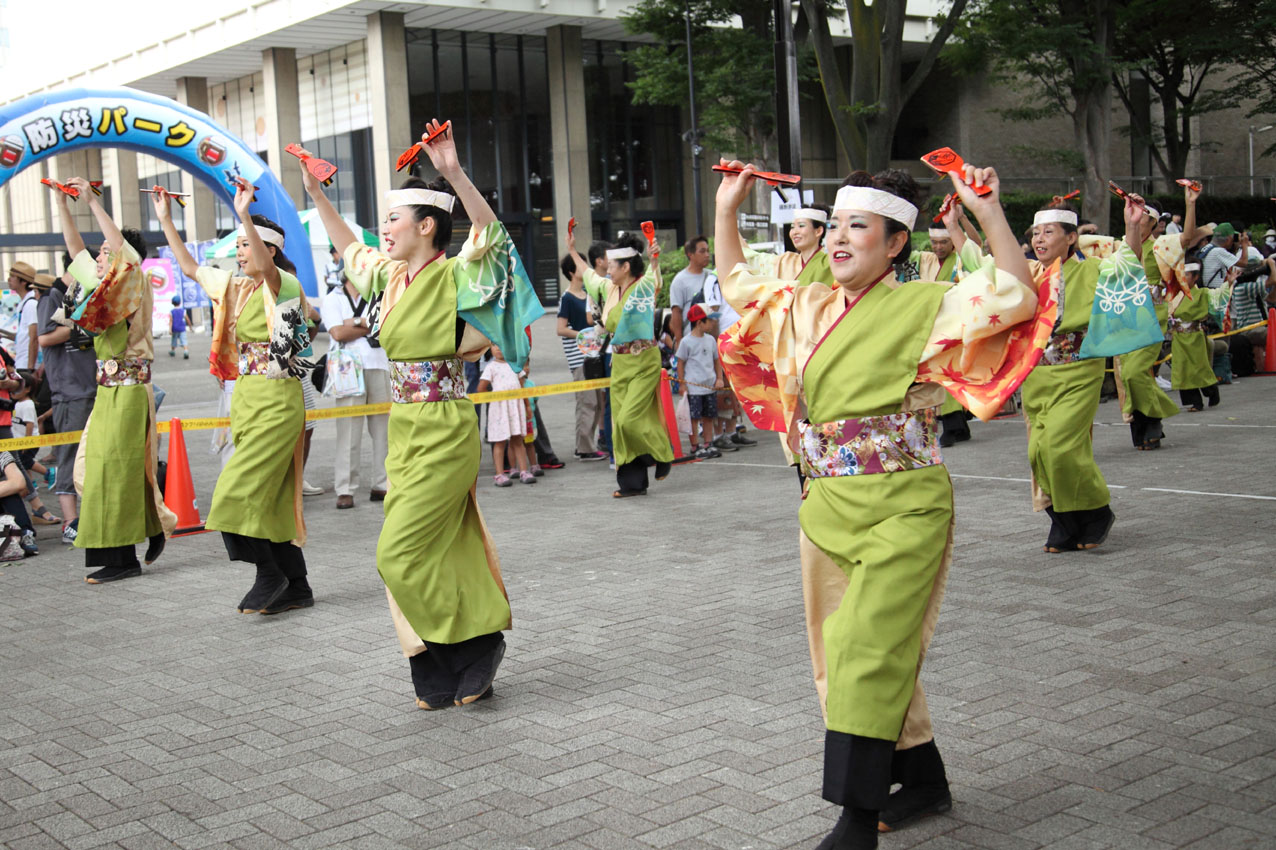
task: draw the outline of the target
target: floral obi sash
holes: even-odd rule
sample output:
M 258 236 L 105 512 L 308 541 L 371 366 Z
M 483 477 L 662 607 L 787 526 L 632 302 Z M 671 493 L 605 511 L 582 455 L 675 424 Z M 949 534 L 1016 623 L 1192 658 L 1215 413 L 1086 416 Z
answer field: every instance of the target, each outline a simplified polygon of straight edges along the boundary
M 634 355 L 639 354 L 648 349 L 656 347 L 657 343 L 654 339 L 641 339 L 621 344 L 613 344 L 611 348 L 611 354 L 627 354 Z
M 415 403 L 462 400 L 467 397 L 464 364 L 460 358 L 423 361 L 390 361 L 391 398 L 394 403 Z
M 1167 323 L 1167 327 L 1171 333 L 1180 334 L 1199 332 L 1206 330 L 1206 324 L 1204 320 L 1184 320 L 1176 316 L 1170 316 Z
M 251 375 L 266 375 L 271 361 L 269 342 L 246 342 L 239 344 L 238 373 L 241 377 Z M 292 376 L 285 373 L 277 377 L 287 378 Z
M 1074 362 L 1081 359 L 1081 347 L 1086 334 L 1085 330 L 1073 332 L 1053 334 L 1042 354 L 1041 365 L 1061 365 Z
M 100 387 L 128 386 L 151 383 L 151 376 L 152 360 L 137 358 L 115 358 L 97 361 L 97 382 Z
M 797 422 L 800 444 L 800 467 L 803 474 L 810 479 L 905 471 L 942 464 L 935 407 L 918 411 L 843 420 L 817 424 L 802 419 Z

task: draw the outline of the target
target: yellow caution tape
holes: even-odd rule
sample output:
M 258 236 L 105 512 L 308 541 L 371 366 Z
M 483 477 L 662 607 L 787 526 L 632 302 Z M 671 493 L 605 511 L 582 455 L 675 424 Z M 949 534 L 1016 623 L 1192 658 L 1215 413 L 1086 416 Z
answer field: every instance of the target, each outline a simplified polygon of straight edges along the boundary
M 560 383 L 510 390 L 475 393 L 468 395 L 469 400 L 476 404 L 604 389 L 610 386 L 611 378 Z M 48 446 L 76 444 L 81 440 L 82 431 L 68 432 L 0 440 L 0 451 L 17 451 Z M 385 414 L 391 410 L 391 403 L 381 403 L 352 406 L 327 408 L 307 411 L 305 419 L 311 421 Z M 230 427 L 230 418 L 199 418 L 195 419 L 180 419 L 183 431 L 205 430 Z M 171 420 L 157 422 L 157 432 L 169 433 Z

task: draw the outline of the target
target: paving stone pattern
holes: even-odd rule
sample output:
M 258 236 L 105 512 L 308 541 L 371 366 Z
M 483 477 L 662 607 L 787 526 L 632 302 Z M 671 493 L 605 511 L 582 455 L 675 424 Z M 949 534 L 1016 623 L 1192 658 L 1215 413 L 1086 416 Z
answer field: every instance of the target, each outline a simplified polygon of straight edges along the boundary
M 373 558 L 381 510 L 360 491 L 356 510 L 337 512 L 332 492 L 306 500 L 315 609 L 270 618 L 235 613 L 252 568 L 228 562 L 215 534 L 178 539 L 142 578 L 97 588 L 83 584 L 82 556 L 42 531 L 43 555 L 1 569 L 0 844 L 7 848 L 413 848 L 766 850 L 813 847 L 837 815 L 819 796 L 823 731 L 806 653 L 797 553 L 798 486 L 772 438 L 758 447 L 676 470 L 646 498 L 614 501 L 607 464 L 570 462 L 533 486 L 494 489 L 488 458 L 479 482 L 482 507 L 498 541 L 516 622 L 493 699 L 462 710 L 415 710 L 406 662 L 397 650 Z M 1221 408 L 1168 420 L 1166 448 L 1154 454 L 1134 452 L 1114 402 L 1101 405 L 1094 436 L 1119 520 L 1108 544 L 1097 552 L 1044 556 L 1046 520 L 1029 509 L 1025 429 L 1019 419 L 974 425 L 974 440 L 947 452 L 956 487 L 956 549 L 948 596 L 926 667 L 928 693 L 956 802 L 951 814 L 882 838 L 886 850 L 1276 847 L 1276 695 L 1273 444 L 1276 378 L 1252 378 L 1224 388 Z M 160 339 L 156 382 L 170 392 L 162 416 L 212 415 L 216 389 L 204 368 L 208 337 L 192 332 L 192 360 L 170 360 Z M 536 325 L 534 373 L 540 384 L 568 378 L 548 317 Z M 206 513 L 216 473 L 205 431 L 187 435 L 201 509 Z M 566 395 L 541 402 L 559 454 L 571 456 L 572 401 Z M 332 422 L 317 429 L 307 478 L 331 489 Z M 1267 496 L 1263 499 L 1156 492 L 1146 487 Z

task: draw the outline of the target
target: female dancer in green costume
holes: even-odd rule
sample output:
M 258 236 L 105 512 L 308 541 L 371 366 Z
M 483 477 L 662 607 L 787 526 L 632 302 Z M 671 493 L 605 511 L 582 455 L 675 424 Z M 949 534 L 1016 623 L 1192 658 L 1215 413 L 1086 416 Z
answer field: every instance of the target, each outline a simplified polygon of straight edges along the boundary
M 205 528 L 220 531 L 230 559 L 255 564 L 255 582 L 237 607 L 241 613 L 273 614 L 314 605 L 314 598 L 302 549 L 306 536 L 301 494 L 305 420 L 301 378 L 307 376 L 309 348 L 305 297 L 290 260 L 285 256 L 282 228 L 268 218 L 251 214 L 252 188 L 241 185 L 233 202 L 240 221 L 236 256 L 242 275 L 198 264 L 188 251 L 171 218 L 171 199 L 163 192 L 153 194 L 154 208 L 176 260 L 186 275 L 196 280 L 208 295 L 214 307 L 214 336 L 210 352 L 210 370 L 218 379 L 235 381 L 231 414 L 231 434 L 236 450 L 219 476 Z
M 84 549 L 86 566 L 99 568 L 85 577 L 92 585 L 141 575 L 134 544 L 149 540 L 144 562 L 149 565 L 159 556 L 176 523 L 176 516 L 165 506 L 157 484 L 157 441 L 155 407 L 151 381 L 153 355 L 151 287 L 145 282 L 140 265 L 147 249 L 139 230 L 118 228 L 84 178 L 73 177 L 68 182 L 87 202 L 106 238 L 95 260 L 89 254 L 69 210 L 66 193 L 56 192 L 66 248 L 74 259 L 69 270 L 78 282 L 66 299 L 76 307 L 68 318 L 92 334 L 97 360 L 97 388 L 93 412 L 85 426 L 77 456 L 77 486 L 82 498 L 75 546 Z
M 644 271 L 643 241 L 635 234 L 624 234 L 607 253 L 609 276 L 599 277 L 576 251 L 574 234 L 568 236 L 567 247 L 577 266 L 584 269 L 583 282 L 589 294 L 602 308 L 603 323 L 611 338 L 611 380 L 610 393 L 613 453 L 616 461 L 618 490 L 612 492 L 615 498 L 645 495 L 648 488 L 648 467 L 654 465 L 656 481 L 663 480 L 670 472 L 673 456 L 659 401 L 661 362 L 654 331 L 655 298 L 661 286 L 657 251 L 651 258 L 650 268 Z
M 1050 553 L 1095 548 L 1104 542 L 1116 517 L 1109 507 L 1109 490 L 1094 458 L 1091 430 L 1100 400 L 1104 371 L 1104 359 L 1079 359 L 1081 343 L 1089 324 L 1102 262 L 1097 256 L 1080 259 L 1077 255 L 1077 214 L 1061 203 L 1036 213 L 1031 247 L 1042 267 L 1061 261 L 1064 290 L 1062 316 L 1041 363 L 1023 383 L 1022 399 L 1029 432 L 1028 451 L 1032 473 L 1034 510 L 1045 510 L 1053 521 L 1043 550 Z M 1138 257 L 1142 256 L 1141 222 L 1143 217 L 1142 199 L 1132 195 L 1125 205 L 1126 238 L 1124 247 Z
M 952 803 L 917 674 L 937 618 L 952 550 L 952 488 L 939 453 L 935 409 L 952 386 L 981 418 L 993 415 L 1038 358 L 1052 323 L 1053 298 L 1039 302 L 1024 258 L 999 206 L 997 177 L 991 169 L 969 169 L 967 178 L 994 191 L 980 199 L 962 183 L 956 189 L 986 227 L 994 259 L 956 285 L 897 280 L 892 269 L 897 258 L 907 258 L 918 187 L 904 172 L 854 173 L 837 195 L 826 241 L 832 280 L 803 286 L 750 272 L 737 238 L 736 210 L 752 192 L 752 168 L 734 161 L 740 175 L 726 175 L 718 191 L 716 228 L 724 296 L 742 316 L 721 343 L 723 365 L 756 426 L 795 435 L 809 485 L 799 514 L 807 621 L 814 671 L 827 718 L 823 797 L 845 807 L 835 828 L 819 845 L 820 850 L 876 847 L 879 828 L 893 828 L 920 814 L 946 810 Z M 887 797 L 892 781 L 904 787 Z
M 445 129 L 423 148 L 442 177 L 429 185 L 414 176 L 386 196 L 382 240 L 385 253 L 362 245 L 324 194 L 320 183 L 302 166 L 303 180 L 334 246 L 345 255 L 346 276 L 366 298 L 379 298 L 373 309 L 373 332 L 390 359 L 392 400 L 386 468 L 390 484 L 377 552 L 377 568 L 386 586 L 397 636 L 410 664 L 417 706 L 425 710 L 467 704 L 488 696 L 506 645 L 501 631 L 510 627 L 511 613 L 494 544 L 477 506 L 475 487 L 482 452 L 474 407 L 467 398 L 463 359 L 474 361 L 495 341 L 517 372 L 530 349 L 525 328 L 543 312 L 505 228 L 460 166 L 452 133 Z M 473 226 L 458 258 L 443 255 L 451 240 L 453 204 L 459 199 Z M 436 120 L 429 132 L 441 130 Z

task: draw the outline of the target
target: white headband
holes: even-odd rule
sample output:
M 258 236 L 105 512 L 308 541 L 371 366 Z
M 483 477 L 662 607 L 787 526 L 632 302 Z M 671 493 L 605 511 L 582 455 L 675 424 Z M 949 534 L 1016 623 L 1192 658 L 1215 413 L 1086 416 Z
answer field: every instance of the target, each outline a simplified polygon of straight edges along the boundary
M 1160 215 L 1159 211 L 1155 208 L 1149 205 L 1145 205 L 1144 210 L 1144 214 L 1154 219 L 1159 219 Z
M 456 200 L 454 196 L 446 193 L 427 189 L 412 188 L 387 191 L 385 195 L 385 202 L 388 209 L 400 206 L 434 206 L 450 213 Z
M 1185 273 L 1188 272 L 1199 272 L 1201 269 L 1201 264 L 1196 262 L 1191 263 L 1185 263 L 1184 268 Z
M 256 231 L 264 243 L 273 245 L 282 250 L 284 246 L 284 234 L 271 228 L 266 227 L 259 225 L 255 225 Z M 246 238 L 246 234 L 243 226 L 241 223 L 237 229 L 238 236 Z
M 928 235 L 930 239 L 945 238 L 950 238 L 949 232 L 945 229 L 937 228 L 928 228 Z
M 639 256 L 639 251 L 631 247 L 624 247 L 626 248 L 611 249 L 606 252 L 606 256 L 608 260 L 620 260 L 635 256 Z
M 1039 210 L 1034 215 L 1033 227 L 1051 223 L 1058 223 L 1071 225 L 1075 227 L 1078 225 L 1078 218 L 1076 213 L 1069 210 L 1057 209 Z
M 837 193 L 833 211 L 853 210 L 874 213 L 894 220 L 904 225 L 911 231 L 915 223 L 918 212 L 918 208 L 904 199 L 885 191 L 869 187 L 853 186 L 844 186 Z
M 805 219 L 816 223 L 827 224 L 827 214 L 820 210 L 811 208 L 802 208 L 794 211 L 794 219 Z

